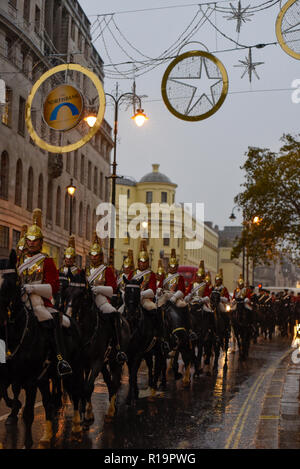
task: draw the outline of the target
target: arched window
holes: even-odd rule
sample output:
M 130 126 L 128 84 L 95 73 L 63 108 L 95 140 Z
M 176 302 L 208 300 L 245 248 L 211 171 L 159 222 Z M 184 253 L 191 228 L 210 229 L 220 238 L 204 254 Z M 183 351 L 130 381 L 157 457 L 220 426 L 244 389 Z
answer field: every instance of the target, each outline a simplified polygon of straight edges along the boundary
M 38 188 L 38 196 L 37 207 L 42 210 L 43 210 L 43 175 L 41 174 L 39 175 Z
M 75 196 L 72 200 L 72 234 L 76 234 L 76 211 L 77 207 L 76 203 L 76 199 Z
M 90 207 L 88 204 L 86 214 L 86 236 L 85 236 L 87 240 L 90 240 L 91 231 L 91 227 L 90 212 Z
M 67 192 L 66 192 L 65 196 L 64 213 L 64 229 L 68 231 L 69 231 L 69 200 L 70 198 Z
M 96 166 L 94 169 L 94 192 L 97 196 L 98 180 L 98 170 Z
M 32 211 L 33 209 L 33 198 L 34 182 L 34 178 L 33 169 L 31 166 L 28 171 L 27 190 L 27 209 L 28 211 Z
M 47 203 L 46 218 L 48 221 L 52 221 L 53 203 L 53 183 L 51 178 L 48 182 L 47 193 Z
M 57 226 L 61 226 L 61 189 L 59 185 L 57 189 L 56 206 L 56 217 L 55 221 Z
M 100 199 L 104 200 L 103 199 L 104 187 L 103 176 L 103 172 L 100 172 L 99 190 L 99 195 Z
M 23 167 L 21 159 L 18 159 L 16 167 L 16 171 L 15 188 L 15 204 L 19 206 L 23 205 L 22 204 L 22 183 L 23 171 Z
M 8 153 L 4 150 L 1 156 L 0 169 L 0 198 L 7 200 L 8 200 L 8 196 L 9 178 L 9 160 Z
M 82 202 L 80 202 L 79 209 L 78 226 L 78 232 L 79 236 L 83 236 L 83 206 Z

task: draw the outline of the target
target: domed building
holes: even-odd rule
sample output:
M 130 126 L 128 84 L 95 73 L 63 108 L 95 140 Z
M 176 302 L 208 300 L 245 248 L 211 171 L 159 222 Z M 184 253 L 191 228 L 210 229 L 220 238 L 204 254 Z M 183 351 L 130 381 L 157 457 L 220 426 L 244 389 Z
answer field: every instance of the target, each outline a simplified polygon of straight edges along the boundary
M 184 205 L 176 202 L 176 191 L 177 185 L 169 177 L 159 170 L 160 164 L 152 164 L 152 171 L 144 175 L 138 182 L 130 177 L 119 177 L 116 181 L 116 202 L 117 226 L 115 244 L 115 266 L 117 270 L 121 269 L 124 257 L 126 257 L 128 249 L 133 249 L 136 268 L 141 237 L 148 238 L 148 251 L 153 271 L 157 270 L 158 260 L 162 259 L 166 269 L 170 257 L 172 248 L 176 249 L 179 265 L 199 266 L 200 260 L 204 259 L 206 271 L 210 271 L 213 279 L 218 270 L 218 233 L 206 224 L 202 225 L 204 236 L 204 246 L 199 249 L 186 249 L 187 241 L 191 241 L 185 235 L 181 221 L 189 217 L 193 230 L 198 222 L 191 214 L 184 210 Z M 127 204 L 126 214 L 124 211 Z

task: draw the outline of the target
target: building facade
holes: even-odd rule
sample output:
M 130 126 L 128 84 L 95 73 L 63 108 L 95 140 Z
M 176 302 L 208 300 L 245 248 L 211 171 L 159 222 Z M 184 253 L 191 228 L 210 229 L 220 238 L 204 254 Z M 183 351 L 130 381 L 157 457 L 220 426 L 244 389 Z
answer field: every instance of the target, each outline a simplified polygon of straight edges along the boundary
M 95 72 L 103 83 L 104 78 L 102 60 L 92 44 L 89 21 L 77 0 L 2 0 L 0 6 L 0 79 L 5 80 L 6 94 L 6 103 L 1 106 L 0 137 L 0 256 L 6 256 L 10 249 L 16 246 L 22 224 L 32 224 L 32 212 L 35 207 L 42 209 L 43 217 L 44 249 L 53 256 L 57 264 L 61 263 L 64 249 L 67 245 L 70 232 L 76 236 L 76 248 L 79 264 L 85 264 L 88 251 L 96 224 L 96 208 L 99 203 L 109 200 L 110 184 L 110 155 L 113 144 L 111 136 L 111 128 L 107 122 L 103 121 L 101 128 L 89 143 L 75 151 L 61 155 L 47 152 L 36 146 L 30 138 L 25 123 L 25 106 L 28 95 L 34 83 L 44 72 L 61 63 L 77 63 Z M 70 131 L 62 132 L 54 131 L 47 126 L 42 117 L 43 102 L 49 91 L 64 81 L 79 89 L 86 103 L 95 99 L 95 87 L 86 76 L 74 71 L 54 76 L 42 85 L 34 100 L 31 114 L 34 127 L 39 136 L 49 143 L 55 145 L 65 145 L 79 140 L 87 131 L 86 125 L 83 121 Z M 73 200 L 67 193 L 66 189 L 72 177 L 76 190 Z M 72 220 L 70 220 L 70 205 L 72 201 Z
M 189 212 L 184 212 L 184 206 L 175 202 L 177 185 L 171 181 L 169 177 L 159 171 L 159 164 L 152 164 L 152 171 L 143 176 L 138 182 L 131 178 L 124 177 L 117 179 L 116 192 L 117 233 L 119 233 L 119 195 L 127 199 L 127 207 L 134 207 L 133 204 L 142 204 L 148 209 L 145 218 L 146 224 L 140 228 L 140 237 L 133 239 L 127 229 L 127 237 L 124 232 L 121 237 L 116 236 L 115 245 L 115 268 L 120 269 L 129 249 L 133 249 L 135 262 L 138 255 L 141 237 L 147 238 L 149 258 L 152 269 L 156 271 L 159 259 L 161 258 L 166 269 L 173 248 L 175 247 L 179 265 L 199 266 L 201 260 L 205 261 L 205 269 L 211 273 L 212 277 L 217 273 L 218 261 L 218 233 L 202 222 L 202 228 L 204 236 L 204 243 L 202 248 L 187 249 L 187 244 L 190 240 L 185 232 L 181 231 L 181 236 L 176 237 L 175 233 L 179 233 L 178 222 L 175 212 L 170 211 L 170 218 L 168 212 L 160 212 L 157 227 L 159 235 L 151 238 L 153 218 L 151 214 L 152 204 L 165 204 L 169 207 L 173 206 L 181 216 L 181 221 L 185 219 L 195 233 L 200 222 Z M 128 211 L 127 227 L 137 217 L 137 213 Z M 140 220 L 142 225 L 144 215 L 139 214 Z M 169 233 L 168 226 L 171 228 Z M 200 232 L 200 226 L 197 231 Z

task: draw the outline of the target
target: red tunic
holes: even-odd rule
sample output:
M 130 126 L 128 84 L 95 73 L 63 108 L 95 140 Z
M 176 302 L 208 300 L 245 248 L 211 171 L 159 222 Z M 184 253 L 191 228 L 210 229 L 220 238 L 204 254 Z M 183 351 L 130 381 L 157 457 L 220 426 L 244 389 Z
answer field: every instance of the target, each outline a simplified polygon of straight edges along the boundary
M 43 266 L 43 275 L 42 284 L 50 284 L 52 288 L 52 296 L 54 295 L 58 292 L 59 288 L 59 272 L 55 265 L 55 264 L 52 258 L 47 257 L 44 259 Z M 49 299 L 43 298 L 44 304 L 47 307 L 53 307 L 53 305 Z
M 156 280 L 156 276 L 154 272 L 152 271 L 145 275 L 145 276 L 141 285 L 141 290 L 144 291 L 148 289 L 152 289 L 153 293 L 156 294 L 157 284 L 156 286 L 157 281 Z M 139 269 L 134 272 L 134 277 L 137 273 L 141 276 L 140 279 L 142 276 L 142 271 L 140 271 Z M 145 269 L 146 272 L 149 269 Z
M 110 286 L 113 288 L 113 292 L 116 293 L 117 289 L 117 280 L 113 270 L 111 267 L 107 267 L 105 270 L 105 286 Z

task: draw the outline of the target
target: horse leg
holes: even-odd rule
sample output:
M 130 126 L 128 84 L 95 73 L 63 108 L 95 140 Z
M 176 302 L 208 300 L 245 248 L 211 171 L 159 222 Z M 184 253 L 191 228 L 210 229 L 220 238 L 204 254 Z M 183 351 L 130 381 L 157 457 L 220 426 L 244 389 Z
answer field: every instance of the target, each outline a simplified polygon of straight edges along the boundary
M 42 396 L 42 400 L 45 411 L 46 421 L 45 426 L 44 433 L 39 443 L 39 449 L 45 449 L 50 448 L 51 440 L 53 436 L 53 427 L 52 422 L 54 410 L 52 402 L 49 384 L 49 380 L 45 379 L 39 383 L 38 387 L 40 391 Z
M 176 351 L 173 361 L 172 367 L 174 374 L 175 380 L 181 379 L 182 378 L 182 374 L 178 371 L 179 369 L 179 365 L 178 361 L 179 355 L 179 351 Z
M 83 374 L 82 369 L 73 367 L 73 371 L 72 375 L 65 377 L 63 381 L 64 387 L 68 394 L 72 402 L 73 406 L 73 414 L 71 434 L 72 434 L 72 439 L 75 439 L 77 441 L 81 441 L 82 431 L 81 421 L 79 409 L 79 403 L 82 395 L 83 381 Z
M 151 353 L 145 356 L 145 360 L 148 368 L 148 385 L 151 389 L 153 386 L 153 357 Z
M 220 341 L 218 337 L 215 339 L 214 350 L 214 361 L 213 370 L 216 371 L 217 371 L 218 367 L 218 362 L 220 354 Z
M 137 376 L 138 370 L 142 360 L 143 359 L 139 356 L 140 357 L 136 357 L 131 361 L 130 365 L 128 361 L 129 375 L 129 391 L 126 402 L 130 405 L 135 404 L 135 403 L 138 398 L 138 393 Z
M 167 378 L 166 380 L 167 368 L 167 359 L 164 357 L 162 357 L 161 370 L 161 382 L 160 387 L 165 388 L 166 386 Z
M 3 393 L 3 395 L 5 402 L 9 404 L 8 406 L 12 409 L 10 414 L 7 418 L 5 422 L 5 425 L 10 426 L 8 425 L 13 425 L 17 424 L 19 411 L 22 406 L 22 405 L 18 398 L 21 391 L 21 386 L 18 384 L 13 384 L 12 387 L 13 395 L 13 399 L 10 399 L 8 396 L 7 390 L 8 389 L 4 388 Z
M 32 432 L 32 425 L 34 418 L 34 407 L 36 398 L 37 386 L 33 385 L 34 386 L 27 386 L 25 389 L 25 395 L 26 397 L 25 402 L 25 406 L 23 412 L 23 416 L 22 416 L 25 427 L 25 432 L 24 445 L 26 449 L 30 449 L 33 445 Z
M 211 376 L 210 367 L 210 363 L 212 352 L 212 348 L 213 344 L 212 339 L 211 337 L 207 337 L 204 343 L 204 366 L 203 370 L 207 376 Z
M 105 416 L 105 421 L 108 423 L 112 421 L 115 416 L 116 410 L 116 405 L 117 393 L 121 385 L 122 367 L 121 365 L 115 362 L 113 362 L 110 366 L 109 381 L 110 379 L 110 401 L 109 408 Z
M 190 378 L 191 358 L 191 353 L 189 349 L 187 348 L 188 349 L 181 350 L 181 353 L 185 368 L 185 372 L 182 381 L 184 387 L 189 387 L 191 379 Z

